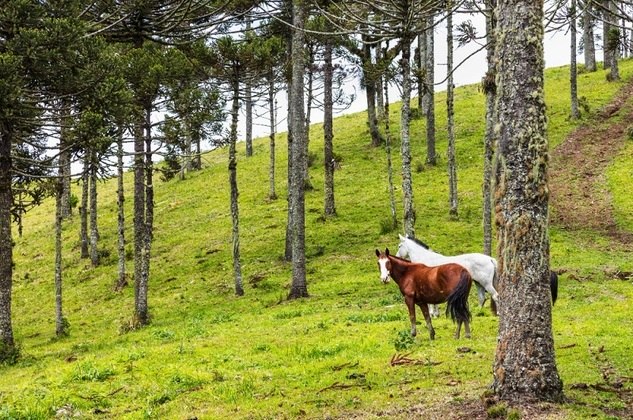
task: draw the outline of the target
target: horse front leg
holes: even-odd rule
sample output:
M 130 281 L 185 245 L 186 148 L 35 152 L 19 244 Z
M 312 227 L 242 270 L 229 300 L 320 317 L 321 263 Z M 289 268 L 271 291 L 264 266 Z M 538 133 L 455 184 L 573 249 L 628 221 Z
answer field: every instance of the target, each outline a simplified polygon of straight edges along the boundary
M 423 304 L 418 304 L 420 307 L 423 313 L 426 323 L 426 325 L 429 331 L 431 341 L 432 340 L 434 340 L 435 336 L 435 332 L 431 322 L 431 317 L 429 311 L 429 305 L 422 303 Z
M 414 338 L 417 334 L 416 324 L 415 303 L 413 297 L 405 297 L 405 302 L 407 306 L 409 312 L 409 316 L 411 325 L 411 334 Z

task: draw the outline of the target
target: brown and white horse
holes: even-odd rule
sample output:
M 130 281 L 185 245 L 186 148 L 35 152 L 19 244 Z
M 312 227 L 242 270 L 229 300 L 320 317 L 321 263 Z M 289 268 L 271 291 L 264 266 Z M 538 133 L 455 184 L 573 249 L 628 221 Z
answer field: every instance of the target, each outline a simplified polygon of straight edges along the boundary
M 416 323 L 415 304 L 419 306 L 423 313 L 431 340 L 435 338 L 435 333 L 429 312 L 428 304 L 436 304 L 447 302 L 446 312 L 457 325 L 455 338 L 459 338 L 462 322 L 465 326 L 465 335 L 469 339 L 471 314 L 468 305 L 468 298 L 472 280 L 468 271 L 460 265 L 453 263 L 431 267 L 421 264 L 412 262 L 390 255 L 388 249 L 383 253 L 376 249 L 376 254 L 382 282 L 387 283 L 391 277 L 400 289 L 408 308 L 411 325 L 411 335 L 416 336 Z

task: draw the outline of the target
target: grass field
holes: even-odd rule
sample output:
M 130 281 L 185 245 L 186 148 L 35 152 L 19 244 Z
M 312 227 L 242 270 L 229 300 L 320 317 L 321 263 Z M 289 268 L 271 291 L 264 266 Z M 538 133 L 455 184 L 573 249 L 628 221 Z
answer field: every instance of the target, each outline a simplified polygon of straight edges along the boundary
M 306 194 L 306 232 L 309 298 L 286 302 L 291 266 L 282 261 L 286 216 L 286 199 L 268 201 L 268 140 L 257 140 L 250 159 L 240 147 L 239 172 L 242 259 L 246 296 L 237 298 L 233 292 L 227 150 L 217 150 L 203 156 L 204 169 L 181 181 L 157 182 L 155 229 L 149 296 L 151 326 L 126 333 L 133 311 L 133 286 L 113 293 L 116 276 L 116 180 L 105 181 L 99 188 L 99 222 L 102 265 L 96 268 L 79 258 L 78 216 L 64 225 L 64 310 L 70 324 L 70 337 L 55 339 L 53 201 L 49 201 L 26 216 L 23 238 L 16 238 L 13 307 L 14 332 L 22 354 L 17 364 L 0 366 L 0 418 L 41 419 L 54 417 L 111 418 L 289 418 L 410 417 L 413 413 L 452 418 L 485 394 L 491 382 L 498 321 L 487 308 L 478 309 L 474 291 L 471 296 L 473 338 L 453 340 L 454 325 L 444 317 L 434 321 L 437 338 L 431 343 L 423 324 L 415 341 L 408 336 L 408 314 L 397 287 L 380 283 L 373 249 L 397 246 L 397 232 L 382 233 L 381 224 L 390 217 L 384 148 L 371 148 L 364 113 L 341 116 L 335 120 L 335 153 L 340 157 L 340 169 L 335 173 L 337 218 L 323 218 L 322 126 L 312 126 L 310 149 L 317 157 L 309 172 L 315 189 Z M 565 270 L 553 316 L 557 361 L 568 402 L 551 408 L 552 418 L 616 418 L 632 416 L 633 370 L 631 303 L 633 298 L 632 281 L 616 279 L 612 273 L 633 271 L 631 252 L 595 231 L 571 231 L 551 226 L 552 267 Z M 459 204 L 459 220 L 449 218 L 446 160 L 445 99 L 442 92 L 437 95 L 439 165 L 425 167 L 424 121 L 414 120 L 411 132 L 414 166 L 421 168 L 413 174 L 418 236 L 442 253 L 482 252 L 481 196 L 484 96 L 475 85 L 458 88 L 455 93 Z M 562 66 L 545 72 L 551 148 L 561 143 L 578 123 L 568 119 L 568 69 Z M 620 226 L 633 232 L 631 184 L 633 161 L 633 142 L 629 141 L 606 174 Z M 623 84 L 607 84 L 604 71 L 579 75 L 579 92 L 592 113 L 606 105 Z M 277 142 L 277 192 L 284 198 L 287 156 L 284 135 Z M 126 217 L 128 239 L 132 236 L 132 200 L 128 193 Z M 620 70 L 624 80 L 633 76 L 633 61 L 622 61 Z M 397 199 L 401 198 L 398 155 L 394 153 Z M 398 134 L 398 104 L 392 107 L 392 129 Z M 407 354 L 409 363 L 391 365 L 395 354 Z M 126 190 L 132 191 L 132 173 L 125 176 Z

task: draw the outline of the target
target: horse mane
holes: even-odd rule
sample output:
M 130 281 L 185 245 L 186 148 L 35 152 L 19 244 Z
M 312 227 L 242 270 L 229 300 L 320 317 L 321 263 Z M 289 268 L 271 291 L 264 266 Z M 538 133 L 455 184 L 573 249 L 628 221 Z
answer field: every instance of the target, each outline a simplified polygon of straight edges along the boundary
M 414 237 L 406 237 L 411 240 L 417 244 L 428 250 L 430 250 L 430 247 L 422 241 Z

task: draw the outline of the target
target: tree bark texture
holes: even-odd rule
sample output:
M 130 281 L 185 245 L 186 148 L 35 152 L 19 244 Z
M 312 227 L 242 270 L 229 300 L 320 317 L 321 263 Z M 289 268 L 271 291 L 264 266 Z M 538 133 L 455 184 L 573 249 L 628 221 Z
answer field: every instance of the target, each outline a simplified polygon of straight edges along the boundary
M 585 3 L 583 13 L 583 34 L 584 56 L 585 69 L 589 72 L 593 72 L 597 70 L 595 50 L 594 32 L 593 27 L 594 22 L 593 13 L 593 9 L 591 5 L 591 0 L 585 0 Z
M 306 147 L 307 143 L 305 130 L 304 97 L 304 85 L 303 87 L 305 65 L 304 54 L 305 34 L 303 30 L 305 22 L 306 13 L 304 0 L 294 0 L 293 5 L 293 24 L 295 28 L 292 32 L 292 71 L 291 102 L 293 110 L 291 124 L 293 132 L 292 152 L 291 157 L 293 162 L 292 169 L 291 199 L 292 203 L 292 274 L 291 288 L 288 299 L 300 298 L 308 296 L 306 273 L 305 242 L 305 214 L 304 167 L 306 163 L 307 152 Z
M 245 136 L 246 156 L 249 157 L 253 155 L 253 106 L 252 89 L 250 80 L 245 81 L 245 100 L 244 104 L 245 108 Z
M 135 305 L 134 318 L 135 327 L 149 324 L 149 317 L 147 297 L 148 275 L 145 260 L 149 251 L 146 246 L 146 212 L 145 165 L 145 141 L 143 133 L 144 120 L 140 120 L 135 128 L 134 151 L 134 216 L 133 220 L 134 228 L 134 272 L 135 290 L 134 301 Z
M 0 362 L 12 358 L 16 352 L 13 334 L 11 304 L 12 300 L 12 277 L 13 271 L 11 223 L 12 192 L 11 173 L 12 164 L 11 155 L 11 135 L 7 127 L 0 122 L 0 243 Z
M 609 33 L 611 28 L 610 24 L 611 20 L 609 11 L 610 9 L 611 0 L 603 0 L 602 4 L 603 38 L 603 67 L 605 70 L 611 68 L 611 61 L 613 58 L 612 53 L 608 45 L 609 39 Z
M 448 140 L 447 161 L 449 184 L 449 215 L 453 218 L 457 218 L 458 214 L 458 200 L 457 181 L 454 120 L 454 96 L 453 63 L 453 35 L 452 12 L 452 1 L 449 0 L 446 5 L 447 13 L 447 71 L 448 75 L 447 80 L 447 132 Z
M 434 84 L 435 77 L 434 72 L 435 61 L 434 60 L 434 17 L 430 14 L 427 18 L 426 41 L 426 52 L 425 69 L 426 81 L 425 85 L 426 117 L 426 140 L 427 156 L 426 163 L 432 165 L 436 165 L 437 161 L 436 149 L 435 145 L 436 141 L 435 113 L 434 94 L 435 89 Z
M 410 133 L 410 101 L 411 89 L 410 66 L 410 41 L 405 38 L 401 42 L 403 43 L 402 48 L 401 68 L 402 76 L 402 87 L 401 128 L 400 132 L 401 138 L 402 180 L 404 214 L 403 219 L 404 233 L 411 237 L 415 236 L 415 215 L 411 166 Z
M 577 77 L 577 61 L 576 57 L 577 45 L 577 35 L 576 16 L 577 4 L 576 0 L 571 0 L 570 13 L 570 91 L 571 113 L 571 117 L 574 119 L 580 119 L 580 114 L 578 100 Z
M 67 149 L 71 141 L 70 137 L 71 113 L 70 105 L 68 100 L 62 100 L 61 108 L 60 153 L 59 157 L 60 173 L 63 191 L 62 190 L 61 205 L 62 217 L 65 219 L 71 216 L 72 209 L 70 204 L 71 200 L 71 172 L 70 151 Z
M 235 294 L 238 296 L 244 296 L 240 258 L 239 225 L 239 214 L 238 197 L 239 195 L 237 181 L 237 165 L 236 152 L 237 132 L 239 105 L 239 70 L 235 70 L 235 78 L 233 81 L 233 99 L 231 115 L 231 122 L 229 150 L 229 161 L 228 168 L 229 172 L 230 194 L 230 204 L 232 223 L 232 252 L 235 286 Z
M 117 222 L 118 227 L 117 232 L 118 270 L 118 279 L 114 290 L 120 290 L 127 284 L 126 275 L 125 233 L 125 219 L 124 202 L 125 202 L 123 177 L 124 173 L 123 160 L 123 130 L 121 127 L 118 134 L 117 145 L 117 209 L 118 213 Z
M 331 43 L 326 42 L 324 49 L 324 145 L 324 211 L 325 215 L 330 216 L 336 215 L 334 188 L 334 180 L 335 162 L 333 148 L 333 95 L 332 91 L 333 87 L 333 76 L 332 47 Z
M 620 34 L 620 30 L 618 26 L 617 7 L 613 0 L 605 1 L 605 6 L 608 5 L 610 13 L 607 14 L 607 19 L 609 23 L 604 25 L 609 27 L 605 40 L 608 52 L 604 54 L 609 56 L 609 70 L 608 81 L 619 81 L 620 79 L 618 63 L 619 59 Z
M 82 190 L 80 212 L 80 238 L 81 258 L 88 258 L 90 255 L 89 250 L 88 227 L 88 215 L 89 193 L 89 181 L 90 183 L 89 168 L 90 168 L 88 155 L 86 155 L 83 162 L 82 181 Z
M 497 75 L 497 106 L 499 149 L 499 159 L 496 171 L 495 201 L 500 282 L 499 335 L 495 356 L 493 389 L 500 398 L 513 404 L 526 400 L 562 401 L 562 385 L 556 366 L 552 331 L 549 258 L 548 207 L 549 194 L 547 182 L 548 146 L 546 135 L 546 118 L 543 88 L 543 1 L 513 1 L 499 2 L 496 51 Z
M 276 114 L 275 91 L 275 82 L 273 69 L 271 70 L 268 76 L 269 87 L 268 98 L 269 110 L 270 132 L 269 138 L 270 140 L 269 179 L 269 192 L 268 197 L 271 201 L 277 199 L 275 184 L 275 151 L 276 129 Z
M 377 78 L 375 67 L 372 62 L 371 51 L 371 46 L 368 44 L 364 44 L 363 49 L 363 58 L 362 56 L 365 86 L 367 105 L 368 122 L 372 146 L 377 147 L 381 145 L 384 141 L 379 130 L 376 109 L 376 76 Z
M 394 229 L 396 229 L 398 225 L 397 213 L 396 209 L 395 190 L 393 180 L 393 171 L 391 147 L 391 138 L 390 125 L 388 84 L 384 84 L 385 106 L 385 117 L 384 121 L 385 127 L 385 145 L 387 160 L 387 165 L 388 183 L 390 203 L 391 223 Z
M 487 58 L 488 70 L 482 81 L 482 85 L 486 98 L 486 117 L 484 144 L 483 200 L 483 236 L 484 240 L 483 247 L 485 255 L 492 255 L 492 171 L 494 151 L 495 137 L 494 129 L 495 125 L 495 95 L 496 91 L 495 82 L 495 66 L 494 57 L 495 41 L 496 37 L 494 32 L 496 23 L 494 18 L 496 5 L 496 0 L 486 0 L 486 38 L 488 42 L 487 53 Z
M 292 261 L 293 226 L 294 224 L 293 220 L 294 214 L 293 208 L 294 202 L 293 197 L 294 191 L 292 187 L 294 168 L 295 164 L 293 157 L 294 129 L 292 124 L 294 111 L 292 104 L 291 92 L 292 86 L 292 77 L 290 77 L 288 81 L 287 98 L 288 103 L 287 116 L 288 123 L 287 144 L 288 149 L 287 154 L 289 158 L 287 164 L 288 168 L 287 175 L 287 210 L 288 208 L 285 242 L 285 254 L 284 252 L 285 261 Z
M 98 234 L 97 211 L 98 207 L 97 202 L 97 161 L 96 152 L 92 151 L 90 153 L 90 174 L 89 178 L 90 180 L 89 184 L 90 208 L 90 215 L 89 219 L 90 225 L 90 257 L 92 266 L 95 267 L 99 265 L 98 245 L 99 233 Z
M 55 230 L 55 272 L 54 276 L 55 294 L 55 330 L 57 338 L 67 335 L 67 326 L 63 314 L 62 283 L 63 280 L 62 275 L 63 271 L 62 260 L 62 226 L 64 215 L 63 203 L 64 185 L 63 176 L 57 180 L 56 197 Z M 60 167 L 60 173 L 63 171 Z

